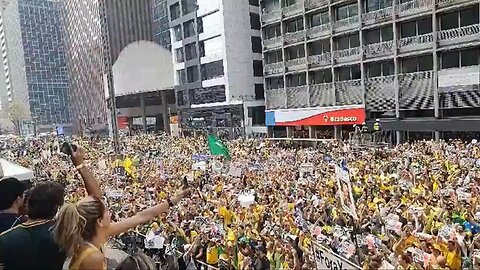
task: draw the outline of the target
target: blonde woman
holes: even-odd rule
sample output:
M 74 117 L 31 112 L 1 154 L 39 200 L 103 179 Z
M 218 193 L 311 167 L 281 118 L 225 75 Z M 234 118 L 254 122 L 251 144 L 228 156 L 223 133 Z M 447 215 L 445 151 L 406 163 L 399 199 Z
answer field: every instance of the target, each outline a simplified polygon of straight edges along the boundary
M 142 211 L 127 219 L 114 223 L 109 220 L 111 215 L 108 209 L 101 200 L 93 197 L 87 197 L 74 204 L 66 204 L 60 211 L 54 227 L 54 237 L 56 242 L 63 247 L 71 261 L 69 269 L 74 270 L 79 270 L 106 269 L 106 259 L 102 249 L 103 246 L 111 236 L 118 235 L 129 230 L 154 219 L 161 214 L 167 212 L 169 208 L 178 203 L 188 192 L 184 190 L 176 196 L 160 204 Z

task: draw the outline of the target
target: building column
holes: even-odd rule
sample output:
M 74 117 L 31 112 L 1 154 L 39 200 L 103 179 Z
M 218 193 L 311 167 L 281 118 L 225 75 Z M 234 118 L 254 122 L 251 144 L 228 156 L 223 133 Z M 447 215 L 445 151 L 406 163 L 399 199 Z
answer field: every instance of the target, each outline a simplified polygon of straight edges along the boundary
M 338 140 L 342 140 L 342 127 L 340 126 L 334 126 L 334 139 Z
M 166 95 L 166 91 L 160 91 L 160 95 L 162 104 L 162 112 L 164 131 L 168 134 L 170 134 L 170 108 L 168 107 L 168 103 Z
M 287 126 L 286 129 L 287 134 L 287 138 L 294 138 L 294 127 L 290 126 Z
M 142 120 L 143 130 L 145 134 L 147 131 L 146 113 L 145 97 L 143 93 L 141 93 L 140 96 L 140 103 L 142 118 Z
M 441 138 L 441 132 L 439 131 L 434 131 L 434 139 L 435 141 L 439 141 Z
M 395 131 L 396 135 L 396 144 L 398 145 L 403 143 L 403 131 L 397 130 Z
M 314 126 L 309 126 L 308 128 L 309 134 L 309 138 L 312 139 L 316 139 L 316 134 L 315 130 L 316 131 Z

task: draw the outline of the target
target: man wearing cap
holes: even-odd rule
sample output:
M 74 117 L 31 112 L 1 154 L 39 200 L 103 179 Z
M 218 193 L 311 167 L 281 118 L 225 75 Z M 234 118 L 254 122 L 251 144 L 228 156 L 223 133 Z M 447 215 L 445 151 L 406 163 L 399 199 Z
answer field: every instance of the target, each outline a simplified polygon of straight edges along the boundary
M 25 196 L 25 192 L 28 188 L 28 182 L 22 182 L 14 178 L 8 178 L 0 180 L 0 233 L 1 233 L 27 220 L 21 213 L 20 213 L 24 206 Z

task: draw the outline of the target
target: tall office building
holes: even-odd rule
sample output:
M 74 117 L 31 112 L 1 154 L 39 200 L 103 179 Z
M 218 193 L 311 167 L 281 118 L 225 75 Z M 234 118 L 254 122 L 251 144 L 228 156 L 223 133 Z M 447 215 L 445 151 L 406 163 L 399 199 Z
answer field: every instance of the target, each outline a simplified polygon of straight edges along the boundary
M 63 4 L 63 17 L 66 27 L 66 44 L 69 70 L 72 81 L 72 100 L 74 112 L 77 119 L 83 119 L 79 125 L 93 126 L 106 125 L 109 115 L 106 100 L 108 96 L 106 92 L 106 72 L 110 65 L 113 66 L 125 48 L 130 44 L 141 41 L 156 41 L 168 49 L 170 41 L 161 43 L 164 39 L 161 32 L 155 33 L 160 27 L 155 26 L 161 21 L 161 1 L 145 0 L 85 0 L 81 1 L 71 0 L 64 0 Z M 135 107 L 135 104 L 130 103 L 126 106 Z M 122 99 L 120 106 L 124 103 Z M 159 19 L 154 21 L 155 17 Z
M 370 123 L 379 118 L 383 130 L 392 131 L 392 139 L 398 142 L 410 138 L 431 138 L 452 137 L 456 131 L 480 132 L 480 75 L 479 56 L 480 46 L 479 1 L 471 0 L 304 0 L 263 0 L 261 13 L 266 94 L 267 124 L 277 130 L 285 129 L 288 136 L 295 136 L 295 131 L 309 130 L 312 138 L 321 126 L 331 128 L 339 138 L 341 129 L 352 130 L 352 124 Z
M 5 87 L 8 103 L 15 101 L 21 103 L 29 110 L 31 118 L 39 130 L 49 129 L 54 125 L 62 124 L 68 126 L 71 121 L 71 117 L 69 89 L 69 79 L 66 68 L 64 46 L 64 39 L 58 1 L 41 0 L 12 0 L 1 2 L 7 6 L 2 7 L 0 34 L 5 81 Z
M 200 129 L 214 131 L 223 130 L 231 134 L 244 131 L 248 133 L 257 132 L 265 132 L 264 121 L 263 76 L 261 39 L 260 34 L 259 5 L 258 1 L 184 0 L 168 0 L 169 15 L 172 39 L 172 50 L 174 61 L 177 105 L 180 111 L 181 126 L 184 130 L 193 129 Z
M 152 28 L 155 42 L 161 45 L 161 46 L 170 50 L 171 48 L 171 42 L 169 22 L 168 11 L 168 0 L 152 0 L 152 18 L 153 24 Z

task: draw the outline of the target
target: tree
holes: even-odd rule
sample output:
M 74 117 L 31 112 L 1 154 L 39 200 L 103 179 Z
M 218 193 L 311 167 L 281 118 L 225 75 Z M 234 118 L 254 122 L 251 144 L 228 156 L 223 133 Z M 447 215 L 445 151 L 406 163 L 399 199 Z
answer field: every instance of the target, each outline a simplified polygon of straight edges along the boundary
M 11 103 L 10 103 L 6 111 L 6 118 L 12 122 L 15 128 L 15 131 L 19 134 L 20 134 L 20 130 L 21 122 L 28 119 L 29 117 L 29 113 L 27 107 L 23 104 L 15 101 Z

